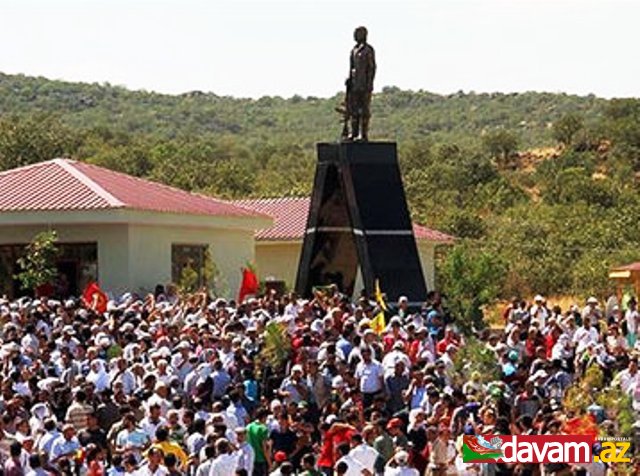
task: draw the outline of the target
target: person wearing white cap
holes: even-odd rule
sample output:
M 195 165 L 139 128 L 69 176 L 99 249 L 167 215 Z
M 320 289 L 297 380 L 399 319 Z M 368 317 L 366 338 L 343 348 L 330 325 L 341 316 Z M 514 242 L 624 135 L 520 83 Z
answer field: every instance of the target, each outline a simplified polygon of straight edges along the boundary
M 304 371 L 302 365 L 296 364 L 291 369 L 290 376 L 285 378 L 279 388 L 278 394 L 284 401 L 287 404 L 292 402 L 297 404 L 308 398 L 309 390 L 303 378 Z
M 385 467 L 384 476 L 419 476 L 418 470 L 409 466 L 409 453 L 403 450 L 398 450 Z
M 534 303 L 530 309 L 531 322 L 538 322 L 538 329 L 543 329 L 546 325 L 546 321 L 549 316 L 549 312 L 546 306 L 545 300 L 542 295 L 536 295 L 534 298 Z
M 186 341 L 182 340 L 176 345 L 175 350 L 177 351 L 171 358 L 171 366 L 175 373 L 179 378 L 183 382 L 187 375 L 193 369 L 193 365 L 190 363 L 191 345 Z
M 558 337 L 558 339 L 554 345 L 553 344 L 551 355 L 551 360 L 556 359 L 568 361 L 573 357 L 573 350 L 570 337 L 564 333 Z
M 74 328 L 70 325 L 65 325 L 62 330 L 62 336 L 56 340 L 56 345 L 59 350 L 66 347 L 73 353 L 75 354 L 77 348 L 81 343 L 74 337 L 76 333 Z
M 591 295 L 587 300 L 584 308 L 582 309 L 581 314 L 583 320 L 588 319 L 590 320 L 592 325 L 596 325 L 602 317 L 602 313 L 598 305 L 599 303 L 597 298 Z
M 408 296 L 400 296 L 398 300 L 398 308 L 397 312 L 399 316 L 403 319 L 407 318 L 409 314 L 409 301 L 407 297 Z
M 148 398 L 147 403 L 148 408 L 154 405 L 158 405 L 160 408 L 160 414 L 162 417 L 166 417 L 171 406 L 171 405 L 167 398 L 168 394 L 168 388 L 166 383 L 160 380 L 157 380 L 155 386 L 153 395 Z
M 411 367 L 411 362 L 408 356 L 405 352 L 405 344 L 401 341 L 396 341 L 393 345 L 391 352 L 387 353 L 384 357 L 382 361 L 382 365 L 384 368 L 385 372 L 393 372 L 395 367 L 396 363 L 401 361 L 405 364 L 405 368 L 408 369 Z

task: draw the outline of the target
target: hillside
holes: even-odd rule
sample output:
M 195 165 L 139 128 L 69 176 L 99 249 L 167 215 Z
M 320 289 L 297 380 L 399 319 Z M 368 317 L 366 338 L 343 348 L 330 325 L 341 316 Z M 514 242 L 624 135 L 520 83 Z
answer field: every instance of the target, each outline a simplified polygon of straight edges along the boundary
M 508 297 L 512 294 L 605 292 L 608 285 L 605 272 L 609 265 L 640 258 L 640 203 L 636 175 L 640 168 L 640 100 L 616 100 L 548 93 L 496 94 L 459 93 L 443 96 L 421 91 L 414 92 L 388 87 L 373 98 L 372 138 L 398 140 L 407 194 L 414 219 L 460 237 L 459 243 L 442 257 L 440 284 L 461 299 L 461 309 L 474 308 L 498 296 Z M 309 194 L 313 174 L 316 142 L 337 139 L 341 128 L 334 110 L 342 98 L 263 97 L 255 100 L 216 96 L 212 93 L 192 92 L 180 95 L 166 95 L 101 84 L 83 84 L 0 74 L 0 170 L 65 155 L 185 188 L 228 198 Z
M 0 73 L 0 110 L 2 114 L 56 113 L 69 126 L 91 129 L 103 127 L 135 134 L 151 134 L 169 138 L 185 135 L 237 135 L 256 140 L 272 137 L 303 142 L 335 139 L 339 135 L 338 116 L 332 111 L 341 99 L 340 94 L 328 99 L 295 96 L 291 98 L 265 97 L 258 99 L 239 99 L 195 91 L 179 95 L 167 95 L 142 91 L 131 91 L 107 84 L 91 84 L 73 83 Z M 373 115 L 372 134 L 375 138 L 400 140 L 429 138 L 445 140 L 467 138 L 495 128 L 516 129 L 525 144 L 549 143 L 548 125 L 568 113 L 581 113 L 588 122 L 595 122 L 607 102 L 594 96 L 582 97 L 551 93 L 491 94 L 458 93 L 444 96 L 421 91 L 413 92 L 387 86 L 372 102 Z

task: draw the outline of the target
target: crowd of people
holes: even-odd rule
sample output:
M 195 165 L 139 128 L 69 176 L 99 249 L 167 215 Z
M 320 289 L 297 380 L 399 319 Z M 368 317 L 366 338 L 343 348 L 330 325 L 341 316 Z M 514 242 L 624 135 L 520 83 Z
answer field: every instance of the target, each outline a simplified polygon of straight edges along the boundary
M 0 299 L 2 389 L 0 400 L 0 464 L 5 476 L 183 476 L 358 476 L 591 474 L 597 476 L 612 470 L 601 462 L 582 467 L 570 465 L 464 464 L 460 445 L 464 435 L 544 434 L 562 432 L 567 416 L 562 404 L 564 395 L 593 365 L 602 371 L 607 386 L 617 386 L 630 397 L 635 411 L 640 409 L 640 380 L 637 357 L 640 322 L 636 301 L 602 305 L 590 297 L 583 308 L 549 307 L 541 295 L 530 303 L 516 299 L 504 310 L 504 328 L 485 330 L 475 337 L 463 336 L 439 294 L 432 291 L 423 306 L 413 309 L 405 297 L 389 305 L 384 330 L 375 329 L 371 322 L 379 315 L 381 303 L 367 297 L 351 300 L 330 286 L 306 301 L 292 293 L 281 296 L 271 292 L 237 303 L 199 293 L 182 297 L 160 285 L 152 295 L 127 294 L 111 299 L 102 313 L 80 299 Z M 462 380 L 460 371 L 470 364 L 457 356 L 472 341 L 495 359 L 495 376 L 474 373 Z M 270 326 L 275 326 L 287 337 L 286 357 L 279 362 L 265 356 Z M 607 409 L 589 407 L 597 424 L 615 434 L 618 430 Z

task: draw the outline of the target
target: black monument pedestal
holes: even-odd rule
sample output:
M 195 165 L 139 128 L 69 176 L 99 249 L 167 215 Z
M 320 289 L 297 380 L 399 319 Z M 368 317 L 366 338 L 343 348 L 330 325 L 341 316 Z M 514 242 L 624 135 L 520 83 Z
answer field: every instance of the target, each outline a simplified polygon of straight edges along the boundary
M 306 231 L 297 275 L 296 290 L 300 295 L 309 296 L 314 286 L 336 284 L 342 292 L 352 296 L 359 264 L 366 293 L 373 294 L 377 279 L 382 290 L 391 301 L 404 294 L 413 302 L 424 301 L 427 291 L 409 214 L 397 159 L 396 143 L 386 142 L 345 142 L 341 143 L 321 143 L 317 145 L 318 159 Z

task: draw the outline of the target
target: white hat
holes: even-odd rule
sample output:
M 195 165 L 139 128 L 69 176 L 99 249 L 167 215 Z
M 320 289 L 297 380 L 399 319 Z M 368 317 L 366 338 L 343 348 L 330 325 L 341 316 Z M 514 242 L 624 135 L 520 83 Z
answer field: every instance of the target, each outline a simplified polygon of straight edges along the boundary
M 332 423 L 336 421 L 337 417 L 335 416 L 337 415 L 331 414 L 325 418 L 325 422 L 327 425 L 331 425 Z
M 409 455 L 406 451 L 402 450 L 400 450 L 394 455 L 394 459 L 397 464 L 401 466 L 404 466 L 408 464 Z
M 337 376 L 332 379 L 332 388 L 336 389 L 340 389 L 343 388 L 344 384 L 344 381 L 342 377 L 341 376 Z
M 177 350 L 186 349 L 190 349 L 191 347 L 191 346 L 188 342 L 183 340 L 184 341 L 180 341 L 175 348 Z
M 598 299 L 596 297 L 592 296 L 587 299 L 587 304 L 598 304 Z
M 319 319 L 315 319 L 311 324 L 310 328 L 312 332 L 318 333 L 322 333 L 324 329 L 324 325 L 322 321 Z
M 398 303 L 408 303 L 408 299 L 407 296 L 400 296 L 398 300 Z
M 535 302 L 540 302 L 544 301 L 544 299 L 542 295 L 539 294 L 535 296 L 534 299 Z
M 533 382 L 541 378 L 546 378 L 548 377 L 548 373 L 543 369 L 541 369 L 537 371 L 529 378 L 529 381 Z

